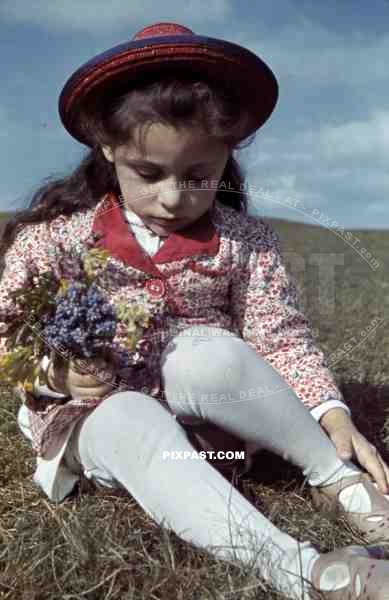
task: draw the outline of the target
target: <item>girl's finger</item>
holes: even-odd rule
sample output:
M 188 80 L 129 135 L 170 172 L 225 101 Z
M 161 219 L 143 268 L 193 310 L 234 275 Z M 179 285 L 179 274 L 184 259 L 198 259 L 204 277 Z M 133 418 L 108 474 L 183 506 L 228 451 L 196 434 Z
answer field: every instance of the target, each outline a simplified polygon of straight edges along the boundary
M 69 386 L 70 392 L 73 398 L 81 399 L 92 398 L 100 398 L 104 396 L 109 393 L 112 393 L 113 389 L 108 383 L 103 385 L 96 385 L 95 387 L 89 386 Z
M 381 462 L 378 454 L 375 449 L 364 449 L 363 453 L 358 453 L 357 448 L 356 451 L 358 460 L 363 467 L 370 473 L 378 485 L 381 492 L 386 493 L 387 491 L 387 478 L 385 469 Z
M 386 489 L 381 491 L 383 491 L 383 493 L 388 494 L 389 492 L 389 468 L 388 466 L 382 458 L 381 455 L 378 455 L 383 469 L 385 473 L 386 481 Z
M 389 474 L 389 466 L 382 457 L 381 454 L 378 453 L 379 458 L 385 470 L 385 472 Z
M 103 385 L 107 380 L 111 382 L 114 378 L 116 371 L 115 367 L 112 364 L 105 367 L 96 367 L 91 371 L 85 370 L 85 368 L 77 367 L 79 368 L 71 368 L 69 372 L 69 378 L 73 385 L 87 386 L 90 385 L 94 387 L 99 381 Z

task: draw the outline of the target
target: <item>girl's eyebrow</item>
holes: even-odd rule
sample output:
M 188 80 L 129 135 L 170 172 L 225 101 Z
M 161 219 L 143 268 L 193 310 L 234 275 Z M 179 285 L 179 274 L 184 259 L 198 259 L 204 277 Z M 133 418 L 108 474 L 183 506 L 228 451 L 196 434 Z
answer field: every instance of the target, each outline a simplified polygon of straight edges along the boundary
M 141 160 L 143 159 L 139 159 L 125 158 L 126 162 L 138 166 L 149 166 L 161 169 L 165 168 L 162 166 L 164 165 L 160 165 L 151 161 Z M 214 162 L 199 162 L 191 165 L 189 168 L 192 168 L 206 166 L 212 166 L 216 163 Z

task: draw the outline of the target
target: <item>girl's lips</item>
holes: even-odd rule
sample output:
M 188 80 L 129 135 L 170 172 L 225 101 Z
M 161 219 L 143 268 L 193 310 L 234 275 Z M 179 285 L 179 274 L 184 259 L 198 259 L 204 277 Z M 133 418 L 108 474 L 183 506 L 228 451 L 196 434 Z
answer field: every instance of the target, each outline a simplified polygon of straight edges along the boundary
M 172 225 L 183 221 L 183 219 L 156 219 L 152 218 L 151 220 L 156 223 L 161 225 L 166 226 Z

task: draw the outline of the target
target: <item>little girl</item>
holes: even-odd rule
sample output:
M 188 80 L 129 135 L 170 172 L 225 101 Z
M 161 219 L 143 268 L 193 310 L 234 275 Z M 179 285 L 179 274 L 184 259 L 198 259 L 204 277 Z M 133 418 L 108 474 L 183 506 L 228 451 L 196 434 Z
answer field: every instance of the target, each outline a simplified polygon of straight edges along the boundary
M 228 562 L 240 561 L 255 568 L 258 574 L 290 598 L 312 598 L 319 589 L 324 599 L 389 599 L 389 565 L 373 547 L 352 546 L 322 555 L 308 542 L 301 543 L 275 527 L 227 479 L 229 463 L 196 458 L 196 449 L 236 449 L 241 441 L 247 451 L 264 447 L 300 466 L 318 506 L 324 504 L 342 508 L 347 519 L 365 533 L 367 543 L 389 538 L 388 468 L 373 446 L 357 430 L 320 350 L 314 345 L 307 320 L 299 310 L 296 293 L 281 259 L 278 235 L 262 219 L 248 216 L 242 174 L 232 153 L 268 119 L 277 102 L 278 86 L 272 71 L 252 52 L 231 42 L 195 35 L 189 28 L 173 23 L 158 23 L 142 29 L 131 40 L 94 57 L 71 76 L 60 93 L 60 117 L 69 134 L 92 149 L 70 176 L 44 185 L 34 196 L 30 206 L 7 223 L 2 240 L 3 267 L 0 295 L 1 314 L 17 314 L 10 292 L 29 281 L 32 266 L 40 271 L 51 269 L 54 248 L 81 248 L 91 234 L 99 234 L 99 244 L 108 250 L 118 276 L 110 281 L 109 298 L 112 303 L 122 300 L 147 309 L 152 321 L 138 345 L 145 363 L 132 367 L 123 345 L 126 331 L 118 330 L 112 349 L 115 360 L 108 364 L 97 358 L 94 365 L 121 380 L 120 387 L 72 365 L 66 369 L 56 367 L 48 354 L 42 361 L 48 381 L 35 381 L 34 402 L 24 396 L 17 423 L 36 451 L 38 465 L 33 479 L 55 503 L 69 495 L 83 475 L 98 485 L 126 489 L 153 520 L 195 545 Z M 350 461 L 354 456 L 367 474 Z M 247 453 L 244 467 L 249 468 L 251 455 Z M 7 326 L 2 325 L 4 347 Z

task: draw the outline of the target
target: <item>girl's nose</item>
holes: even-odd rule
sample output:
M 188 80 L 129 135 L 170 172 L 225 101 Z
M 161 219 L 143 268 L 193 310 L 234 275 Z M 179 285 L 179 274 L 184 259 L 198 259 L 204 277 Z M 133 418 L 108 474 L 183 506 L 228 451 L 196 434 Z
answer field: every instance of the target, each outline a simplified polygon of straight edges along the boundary
M 180 188 L 179 183 L 177 183 L 174 189 L 170 188 L 161 191 L 159 197 L 161 206 L 168 211 L 175 211 L 183 204 L 184 200 L 185 190 Z

